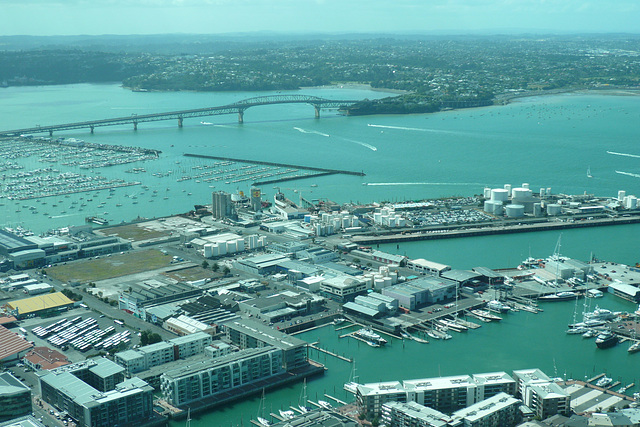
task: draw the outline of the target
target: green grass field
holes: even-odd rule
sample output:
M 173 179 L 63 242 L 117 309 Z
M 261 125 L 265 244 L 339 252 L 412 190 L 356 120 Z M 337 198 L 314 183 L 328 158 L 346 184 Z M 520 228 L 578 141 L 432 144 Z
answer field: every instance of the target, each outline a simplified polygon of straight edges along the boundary
M 88 259 L 69 263 L 66 265 L 60 265 L 46 269 L 47 275 L 63 282 L 76 282 L 83 283 L 94 282 L 106 279 L 124 276 L 169 266 L 172 258 L 163 254 L 157 250 L 145 250 L 143 251 L 133 251 L 101 258 L 97 259 Z
M 112 227 L 100 230 L 102 233 L 109 236 L 115 235 L 121 238 L 136 241 L 147 240 L 160 237 L 168 236 L 169 234 L 165 232 L 153 230 L 150 230 L 135 224 L 128 225 Z

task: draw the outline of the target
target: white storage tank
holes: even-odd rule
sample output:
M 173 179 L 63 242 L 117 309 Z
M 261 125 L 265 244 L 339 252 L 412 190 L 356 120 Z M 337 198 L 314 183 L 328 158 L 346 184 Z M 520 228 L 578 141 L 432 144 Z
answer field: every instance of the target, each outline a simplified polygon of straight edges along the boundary
M 236 252 L 236 241 L 234 240 L 230 240 L 226 242 L 226 252 L 227 254 L 231 254 Z
M 538 217 L 542 216 L 543 211 L 542 208 L 542 204 L 540 203 L 534 203 L 533 208 L 533 212 L 534 216 Z
M 512 187 L 511 184 L 506 184 L 505 183 L 504 188 L 507 192 L 509 197 L 510 196 L 511 196 Z
M 383 279 L 385 288 L 391 286 L 393 283 L 392 278 L 388 276 L 385 276 Z
M 530 200 L 532 197 L 532 192 L 530 189 L 522 187 L 523 188 L 514 188 L 512 191 L 511 195 L 513 200 L 524 200 L 522 201 Z
M 406 225 L 406 219 L 402 217 L 399 217 L 397 223 L 399 227 L 405 227 Z
M 204 257 L 207 258 L 211 258 L 213 255 L 213 244 L 205 244 L 204 247 Z
M 239 252 L 243 252 L 245 249 L 245 244 L 244 239 L 240 238 L 241 239 L 237 239 L 235 243 L 236 243 L 236 251 Z
M 389 278 L 390 276 L 392 280 L 392 284 L 397 284 L 398 282 L 398 275 L 397 271 L 394 271 L 389 273 Z
M 552 195 L 551 188 L 549 187 L 550 188 L 546 188 L 546 196 L 548 196 Z
M 379 275 L 386 276 L 388 275 L 389 271 L 389 267 L 385 266 L 380 266 L 378 271 Z
M 484 212 L 489 213 L 493 213 L 493 209 L 494 205 L 492 201 L 490 200 L 486 200 L 484 203 L 484 209 L 483 207 Z
M 540 188 L 539 195 L 541 198 L 545 196 L 545 188 Z
M 492 212 L 494 215 L 499 216 L 503 215 L 503 204 L 502 202 L 498 202 L 496 201 L 497 202 L 493 202 L 493 212 Z
M 504 189 L 492 189 L 491 192 L 491 200 L 494 201 L 506 202 L 508 200 L 509 192 L 508 190 Z
M 618 201 L 623 201 L 624 198 L 626 194 L 626 191 L 624 190 L 619 190 L 618 193 Z
M 629 196 L 627 196 L 627 203 L 626 201 L 625 207 L 628 209 L 636 209 L 638 206 L 638 200 L 635 196 L 631 195 Z
M 554 216 L 560 215 L 561 213 L 561 206 L 558 204 L 548 204 L 547 207 L 547 215 Z
M 491 198 L 491 188 L 489 187 L 485 187 L 483 193 L 484 198 L 488 200 L 489 199 Z
M 523 183 L 522 186 L 522 188 L 529 189 L 529 183 Z
M 519 218 L 524 216 L 524 210 L 526 208 L 522 205 L 516 204 L 511 204 L 506 206 L 506 216 L 510 218 Z
M 381 290 L 385 287 L 385 283 L 383 279 L 374 279 L 374 283 L 373 288 L 376 290 Z
M 224 255 L 224 253 L 221 253 L 219 244 L 215 243 L 213 244 L 212 245 L 212 256 L 214 257 L 222 255 Z

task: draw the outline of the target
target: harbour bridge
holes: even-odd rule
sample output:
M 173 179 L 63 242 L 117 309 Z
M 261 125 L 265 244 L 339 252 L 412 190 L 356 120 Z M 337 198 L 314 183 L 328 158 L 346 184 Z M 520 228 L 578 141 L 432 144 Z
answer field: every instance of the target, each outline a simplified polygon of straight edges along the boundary
M 221 106 L 141 115 L 132 114 L 131 116 L 53 125 L 37 126 L 30 128 L 0 131 L 0 137 L 16 136 L 40 133 L 48 133 L 51 137 L 54 131 L 81 129 L 89 129 L 93 134 L 95 127 L 131 124 L 136 131 L 139 123 L 170 120 L 177 120 L 178 127 L 182 127 L 184 118 L 202 117 L 229 114 L 238 114 L 238 123 L 243 123 L 244 111 L 251 107 L 280 104 L 308 104 L 313 106 L 315 110 L 315 117 L 319 119 L 321 109 L 331 109 L 348 107 L 360 101 L 354 100 L 332 100 L 306 95 L 273 95 L 249 98 L 234 103 Z

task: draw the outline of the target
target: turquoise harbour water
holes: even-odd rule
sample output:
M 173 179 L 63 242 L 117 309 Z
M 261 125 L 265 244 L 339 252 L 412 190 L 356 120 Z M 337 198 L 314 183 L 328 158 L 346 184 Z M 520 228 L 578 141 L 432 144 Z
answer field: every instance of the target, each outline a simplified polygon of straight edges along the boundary
M 112 224 L 142 216 L 162 216 L 188 211 L 195 204 L 209 204 L 212 189 L 206 182 L 176 181 L 176 176 L 157 178 L 153 173 L 173 170 L 182 174 L 210 161 L 184 158 L 184 152 L 360 171 L 367 173 L 364 177 L 339 175 L 282 183 L 281 188 L 295 200 L 294 188 L 308 198 L 327 198 L 339 202 L 396 201 L 479 194 L 483 188 L 528 182 L 534 191 L 547 186 L 555 193 L 580 194 L 585 192 L 601 196 L 616 196 L 618 189 L 640 196 L 640 178 L 615 172 L 640 174 L 640 150 L 637 145 L 640 104 L 638 97 L 595 94 L 568 94 L 519 100 L 509 105 L 423 115 L 347 117 L 323 110 L 321 120 L 314 119 L 311 105 L 282 105 L 251 108 L 244 113 L 245 125 L 239 125 L 234 115 L 185 120 L 182 130 L 173 122 L 143 123 L 135 133 L 128 127 L 96 128 L 95 135 L 82 130 L 55 134 L 93 142 L 159 149 L 163 152 L 158 160 L 100 169 L 101 176 L 139 181 L 169 198 L 158 197 L 151 205 L 152 193 L 138 186 L 115 190 L 113 198 L 107 200 L 108 191 L 92 192 L 93 200 L 84 211 L 64 214 L 50 210 L 49 216 L 18 213 L 10 200 L 1 207 L 0 226 L 21 225 L 39 232 L 52 228 L 84 223 L 85 215 L 105 216 Z M 626 345 L 598 352 L 593 341 L 563 333 L 575 310 L 572 303 L 545 304 L 545 312 L 537 315 L 524 312 L 509 314 L 501 324 L 489 324 L 445 342 L 418 343 L 394 341 L 386 348 L 375 349 L 351 339 L 340 339 L 331 326 L 298 335 L 307 341 L 320 341 L 319 346 L 356 359 L 357 373 L 362 382 L 402 379 L 538 367 L 553 376 L 581 379 L 606 370 L 615 380 L 638 383 L 638 355 L 627 355 Z M 8 129 L 228 104 L 265 93 L 135 93 L 111 84 L 0 89 L 0 129 Z M 544 257 L 553 253 L 559 232 L 543 232 L 380 245 L 380 249 L 448 264 L 456 268 L 488 267 L 497 268 L 515 267 L 526 256 Z M 561 254 L 585 260 L 593 253 L 597 258 L 629 264 L 640 261 L 639 225 L 628 225 L 563 231 Z M 311 355 L 329 368 L 324 376 L 309 381 L 307 395 L 314 401 L 325 393 L 346 399 L 341 385 L 348 380 L 353 366 L 312 350 Z M 191 425 L 250 425 L 248 419 L 257 417 L 258 397 L 195 418 Z M 389 94 L 361 89 L 317 88 L 290 92 L 336 99 L 378 98 Z M 266 408 L 274 411 L 299 402 L 301 383 L 266 394 Z M 599 305 L 615 310 L 634 311 L 636 306 L 607 295 Z M 250 185 L 217 183 L 214 190 L 247 191 Z M 36 158 L 18 159 L 27 169 L 45 167 Z M 148 172 L 132 175 L 123 171 L 142 166 Z M 58 169 L 90 174 L 95 173 L 55 165 Z M 262 191 L 272 198 L 273 186 L 265 186 Z M 77 201 L 81 195 L 71 195 L 64 203 Z M 132 204 L 132 194 L 136 194 L 139 204 Z M 586 178 L 589 167 L 594 178 Z M 98 201 L 107 203 L 98 209 Z

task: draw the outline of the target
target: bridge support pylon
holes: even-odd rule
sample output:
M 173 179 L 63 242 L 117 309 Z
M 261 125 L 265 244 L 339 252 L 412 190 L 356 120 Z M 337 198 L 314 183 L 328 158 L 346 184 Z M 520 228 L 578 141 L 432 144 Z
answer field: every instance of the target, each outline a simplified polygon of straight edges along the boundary
M 90 126 L 90 133 L 93 134 L 94 134 L 94 126 Z
M 137 126 L 138 124 L 135 120 L 133 123 L 133 130 L 136 131 L 137 131 Z
M 52 137 L 53 135 L 53 130 L 51 130 L 53 129 L 49 130 L 49 136 Z
M 239 110 L 238 113 L 238 122 L 239 124 L 243 124 L 244 123 L 243 118 L 244 114 L 244 110 Z
M 314 104 L 315 114 L 315 118 L 318 119 L 320 118 L 320 107 L 315 105 Z
M 178 127 L 181 128 L 183 127 L 183 119 L 184 118 L 180 117 L 178 119 Z

